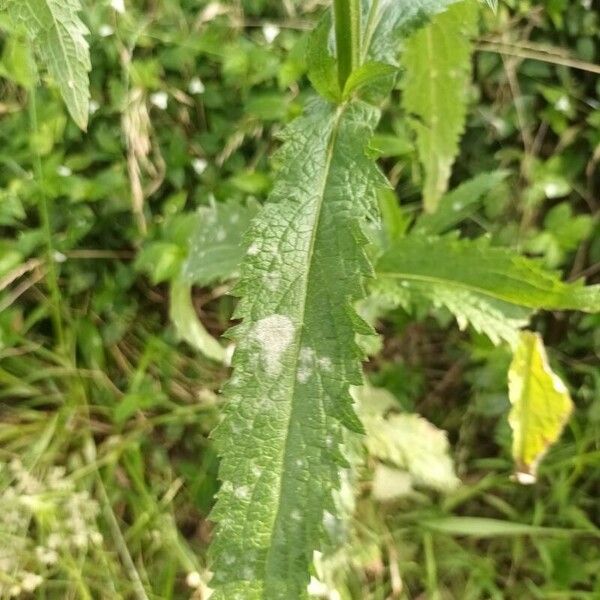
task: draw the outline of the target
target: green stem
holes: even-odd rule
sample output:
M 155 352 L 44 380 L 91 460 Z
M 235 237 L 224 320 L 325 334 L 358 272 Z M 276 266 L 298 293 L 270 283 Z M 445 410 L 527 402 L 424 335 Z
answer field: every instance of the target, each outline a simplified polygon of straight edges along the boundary
M 338 62 L 338 78 L 341 90 L 343 89 L 348 78 L 353 71 L 360 65 L 361 31 L 361 4 L 360 0 L 334 0 L 334 12 L 337 58 Z
M 33 150 L 35 175 L 39 189 L 37 209 L 45 240 L 47 259 L 47 284 L 50 297 L 50 313 L 58 348 L 62 354 L 65 349 L 65 340 L 60 306 L 61 299 L 52 238 L 52 231 L 50 219 L 49 202 L 46 193 L 41 158 L 38 150 Z M 37 137 L 38 131 L 38 122 L 36 100 L 36 90 L 33 86 L 29 95 L 30 122 L 33 135 Z

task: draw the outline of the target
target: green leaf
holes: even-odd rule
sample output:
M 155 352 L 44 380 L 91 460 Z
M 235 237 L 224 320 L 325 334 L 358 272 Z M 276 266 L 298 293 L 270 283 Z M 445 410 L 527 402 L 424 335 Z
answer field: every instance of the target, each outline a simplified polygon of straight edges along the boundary
M 306 48 L 306 58 L 308 73 L 308 77 L 315 90 L 324 98 L 333 102 L 338 102 L 342 96 L 339 84 L 336 61 L 330 52 L 330 33 L 332 25 L 331 15 L 328 11 L 320 21 L 316 28 L 311 32 L 309 41 Z
M 25 36 L 11 35 L 5 42 L 0 65 L 0 75 L 5 77 L 11 80 L 27 89 L 33 88 L 37 81 L 37 73 L 31 45 Z
M 467 517 L 447 517 L 445 518 L 425 519 L 418 522 L 422 527 L 437 532 L 451 535 L 468 536 L 483 538 L 506 536 L 535 535 L 561 535 L 590 534 L 587 530 L 566 529 L 543 527 L 489 518 Z
M 253 240 L 242 267 L 242 276 L 236 291 L 242 296 L 235 316 L 244 320 L 231 332 L 237 341 L 233 376 L 225 389 L 229 400 L 225 418 L 214 435 L 221 457 L 220 477 L 223 482 L 212 518 L 218 522 L 216 538 L 213 544 L 215 600 L 250 599 L 284 600 L 305 598 L 313 551 L 321 542 L 326 511 L 334 512 L 332 494 L 339 485 L 339 469 L 346 464 L 340 449 L 345 428 L 356 431 L 363 429 L 352 408 L 349 386 L 362 384 L 361 353 L 355 342 L 355 335 L 370 331 L 350 307 L 363 293 L 363 279 L 371 270 L 362 247 L 367 243 L 359 225 L 377 213 L 377 189 L 387 183 L 364 151 L 380 115 L 376 109 L 357 100 L 336 108 L 319 100 L 307 106 L 306 114 L 287 128 L 279 158 L 279 174 L 269 200 L 250 228 L 249 239 Z
M 86 130 L 89 113 L 89 88 L 88 73 L 91 68 L 89 48 L 85 35 L 89 32 L 77 14 L 81 9 L 80 0 L 5 0 L 1 8 L 5 8 L 16 26 L 24 26 L 33 41 L 37 52 L 45 64 L 51 76 L 56 80 L 64 100 L 71 115 L 80 128 Z
M 600 312 L 600 286 L 584 287 L 581 281 L 571 284 L 563 283 L 555 272 L 546 270 L 539 261 L 526 258 L 506 248 L 493 247 L 484 239 L 477 240 L 459 239 L 448 237 L 426 237 L 411 236 L 395 241 L 392 246 L 379 260 L 378 271 L 381 276 L 398 281 L 416 282 L 469 291 L 483 297 L 533 309 L 579 310 L 587 312 Z
M 212 206 L 201 207 L 195 216 L 196 224 L 190 240 L 188 257 L 184 263 L 182 272 L 184 280 L 191 284 L 208 285 L 217 281 L 223 281 L 233 278 L 238 271 L 248 245 L 243 238 L 257 210 L 256 204 L 243 205 L 236 203 L 216 203 Z
M 452 5 L 457 0 L 370 0 L 365 18 L 366 25 L 363 37 L 362 62 L 374 61 L 397 65 L 397 61 L 403 42 L 414 30 L 426 24 L 429 19 Z
M 409 122 L 416 135 L 418 153 L 424 172 L 423 196 L 425 210 L 430 213 L 435 211 L 442 196 L 447 189 L 452 166 L 459 149 L 459 140 L 465 126 L 468 92 L 471 76 L 471 58 L 473 47 L 470 39 L 477 33 L 477 5 L 471 0 L 467 0 L 452 6 L 445 12 L 435 17 L 428 26 L 414 34 L 408 41 L 402 56 L 402 64 L 405 70 L 405 76 L 402 83 L 403 92 L 402 101 L 404 109 L 413 117 Z
M 414 225 L 413 232 L 421 234 L 442 234 L 469 217 L 476 211 L 487 194 L 501 183 L 508 175 L 508 171 L 496 171 L 480 174 L 465 182 L 442 197 L 439 207 L 434 213 L 423 213 Z
M 351 73 L 345 84 L 344 88 L 343 97 L 348 98 L 356 92 L 369 87 L 383 80 L 390 83 L 397 72 L 397 68 L 388 64 L 377 62 L 369 62 L 362 65 L 357 69 Z
M 529 331 L 524 331 L 516 348 L 509 371 L 509 397 L 512 407 L 509 417 L 509 423 L 513 432 L 513 456 L 517 468 L 516 476 L 518 481 L 526 484 L 535 482 L 539 463 L 551 445 L 558 440 L 573 409 L 573 404 L 565 384 L 551 369 L 541 337 L 537 334 Z
M 207 357 L 218 362 L 224 362 L 226 358 L 225 350 L 214 337 L 209 334 L 198 317 L 192 303 L 191 292 L 191 286 L 177 278 L 171 284 L 169 316 L 180 339 L 184 340 Z

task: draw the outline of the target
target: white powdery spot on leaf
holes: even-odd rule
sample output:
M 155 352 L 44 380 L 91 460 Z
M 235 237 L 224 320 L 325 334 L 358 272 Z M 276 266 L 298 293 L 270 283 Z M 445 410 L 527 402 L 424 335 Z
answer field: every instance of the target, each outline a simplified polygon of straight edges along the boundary
M 273 376 L 278 374 L 282 366 L 281 358 L 290 345 L 294 338 L 295 328 L 290 318 L 284 315 L 275 314 L 258 321 L 251 330 L 251 338 L 259 344 L 261 349 L 261 358 L 268 375 Z
M 234 494 L 238 499 L 243 500 L 247 500 L 250 496 L 250 491 L 248 487 L 246 486 L 240 486 L 234 490 Z
M 259 253 L 260 249 L 257 243 L 252 243 L 249 247 L 246 253 L 250 256 L 255 256 Z
M 318 364 L 320 368 L 324 371 L 328 372 L 332 370 L 332 362 L 330 358 L 328 357 L 320 357 L 318 360 Z

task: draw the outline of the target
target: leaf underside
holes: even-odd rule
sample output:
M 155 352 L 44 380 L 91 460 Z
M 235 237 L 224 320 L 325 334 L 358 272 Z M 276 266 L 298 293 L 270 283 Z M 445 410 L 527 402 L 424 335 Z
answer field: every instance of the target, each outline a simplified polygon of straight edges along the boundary
M 70 113 L 76 123 L 83 129 L 87 127 L 89 108 L 89 88 L 88 73 L 91 67 L 88 43 L 85 38 L 88 31 L 78 15 L 81 8 L 80 0 L 4 0 L 0 5 L 0 9 L 7 9 L 12 21 L 17 25 L 25 28 L 33 41 L 37 52 L 45 64 L 51 76 L 55 79 Z
M 412 118 L 408 121 L 416 135 L 417 150 L 424 173 L 423 197 L 425 210 L 430 213 L 435 211 L 442 196 L 447 189 L 452 166 L 459 149 L 459 139 L 464 130 L 467 111 L 468 90 L 471 74 L 472 38 L 477 32 L 477 4 L 471 0 L 466 0 L 452 6 L 445 12 L 436 16 L 429 25 L 414 34 L 407 42 L 401 60 L 406 73 L 403 82 L 403 107 Z
M 345 463 L 340 449 L 344 428 L 357 431 L 362 428 L 353 410 L 348 386 L 361 384 L 361 354 L 354 340 L 356 331 L 369 332 L 350 307 L 363 293 L 363 279 L 371 270 L 362 248 L 366 242 L 359 225 L 376 213 L 376 191 L 386 183 L 364 151 L 380 114 L 374 107 L 355 101 L 337 108 L 319 100 L 308 106 L 305 116 L 292 123 L 284 133 L 285 143 L 279 153 L 279 176 L 271 197 L 249 230 L 250 245 L 236 293 L 242 296 L 235 316 L 244 320 L 231 334 L 239 342 L 234 359 L 234 375 L 225 390 L 229 400 L 224 421 L 214 434 L 222 459 L 220 475 L 223 482 L 212 517 L 219 523 L 213 549 L 216 599 L 285 599 L 305 597 L 313 551 L 322 537 L 324 516 L 332 509 L 332 491 L 338 487 L 339 470 Z

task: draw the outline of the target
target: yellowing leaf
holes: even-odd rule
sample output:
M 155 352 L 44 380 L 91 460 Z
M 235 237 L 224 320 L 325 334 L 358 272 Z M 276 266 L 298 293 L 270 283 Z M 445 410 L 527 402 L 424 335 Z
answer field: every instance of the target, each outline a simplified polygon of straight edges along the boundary
M 519 482 L 526 484 L 535 482 L 538 465 L 550 446 L 558 439 L 573 409 L 573 404 L 565 384 L 550 368 L 542 339 L 538 334 L 528 331 L 523 331 L 514 353 L 513 359 L 509 371 L 509 396 L 512 407 L 509 417 L 509 423 L 513 432 L 513 454 L 517 471 L 516 475 Z

